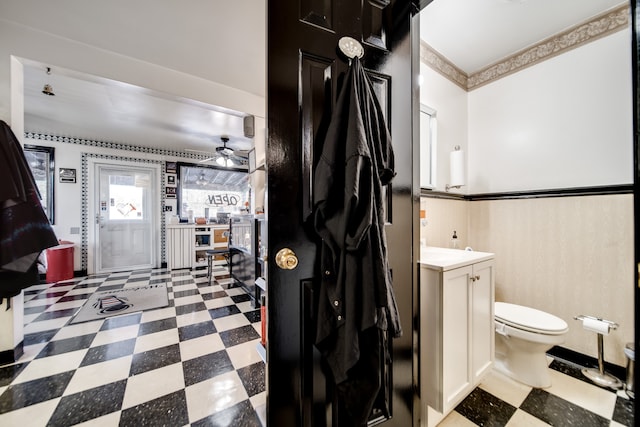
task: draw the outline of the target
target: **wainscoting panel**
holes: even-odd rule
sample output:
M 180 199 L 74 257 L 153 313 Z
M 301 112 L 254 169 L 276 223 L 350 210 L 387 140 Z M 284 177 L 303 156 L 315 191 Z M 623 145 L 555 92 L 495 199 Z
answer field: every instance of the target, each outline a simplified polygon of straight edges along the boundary
M 593 357 L 597 357 L 597 334 L 583 330 L 580 322 L 573 319 L 575 315 L 583 314 L 601 317 L 619 323 L 620 327 L 604 338 L 605 360 L 620 366 L 626 366 L 626 358 L 623 351 L 625 344 L 634 340 L 634 311 L 633 194 L 609 194 L 605 195 L 592 195 L 468 201 L 421 197 L 421 209 L 426 210 L 426 221 L 421 224 L 421 237 L 430 246 L 449 247 L 452 230 L 456 229 L 462 248 L 469 246 L 478 251 L 492 252 L 496 254 L 496 300 L 525 305 L 549 312 L 565 320 L 571 328 L 563 347 Z

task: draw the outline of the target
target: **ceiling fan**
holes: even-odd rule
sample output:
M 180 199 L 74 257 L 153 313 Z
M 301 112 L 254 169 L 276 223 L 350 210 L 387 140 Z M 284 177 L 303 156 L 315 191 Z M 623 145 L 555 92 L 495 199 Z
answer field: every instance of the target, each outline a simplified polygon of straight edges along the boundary
M 234 150 L 228 147 L 226 143 L 230 140 L 228 136 L 221 136 L 220 138 L 223 143 L 222 146 L 215 147 L 215 155 L 211 157 L 199 161 L 199 163 L 203 163 L 215 160 L 216 163 L 221 166 L 225 166 L 229 167 L 241 165 L 246 163 L 248 158 L 248 151 L 244 150 Z

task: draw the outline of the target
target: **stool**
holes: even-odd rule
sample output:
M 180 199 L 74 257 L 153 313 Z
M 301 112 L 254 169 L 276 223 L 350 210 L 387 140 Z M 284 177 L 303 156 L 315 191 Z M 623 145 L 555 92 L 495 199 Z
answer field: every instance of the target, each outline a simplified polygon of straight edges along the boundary
M 223 249 L 206 250 L 205 253 L 207 257 L 207 272 L 208 284 L 211 285 L 211 281 L 213 264 L 213 257 L 220 255 L 224 256 L 227 266 L 229 266 L 230 260 L 230 251 L 227 247 Z

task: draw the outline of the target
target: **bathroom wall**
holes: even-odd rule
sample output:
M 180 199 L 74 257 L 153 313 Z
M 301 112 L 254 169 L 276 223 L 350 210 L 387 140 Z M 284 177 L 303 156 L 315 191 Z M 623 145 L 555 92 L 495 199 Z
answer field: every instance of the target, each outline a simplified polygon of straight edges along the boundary
M 428 197 L 421 198 L 421 208 L 426 210 L 426 225 L 421 225 L 421 237 L 431 246 L 449 247 L 451 229 L 457 229 L 461 246 L 470 246 L 475 250 L 496 253 L 496 300 L 525 305 L 551 313 L 565 320 L 570 328 L 564 347 L 597 358 L 596 334 L 584 330 L 574 316 L 584 314 L 605 318 L 619 323 L 620 327 L 604 339 L 605 361 L 625 366 L 624 345 L 634 340 L 633 257 L 633 194 L 615 195 L 476 201 L 451 200 Z
M 632 93 L 630 27 L 593 41 L 469 92 L 468 133 L 468 194 L 475 194 L 512 191 L 627 184 L 633 182 Z
M 448 175 L 448 154 L 457 143 L 467 150 L 467 185 L 460 191 L 466 195 L 626 184 L 633 183 L 633 160 L 630 29 L 626 28 L 466 93 L 467 111 L 450 105 L 465 105 L 458 86 L 422 64 L 424 82 L 421 88 L 421 101 L 437 110 L 439 125 L 446 115 L 458 111 L 459 117 L 449 123 L 467 124 L 467 140 L 461 143 L 451 140 L 451 133 L 439 135 L 437 190 L 443 191 Z M 593 357 L 597 356 L 596 335 L 583 329 L 573 316 L 583 314 L 603 317 L 619 323 L 621 327 L 605 338 L 605 360 L 622 366 L 626 364 L 623 347 L 634 338 L 633 194 L 620 195 L 488 200 L 484 201 L 455 200 L 427 197 L 421 198 L 421 209 L 426 209 L 426 224 L 421 226 L 421 237 L 428 245 L 449 247 L 452 230 L 457 230 L 461 246 L 496 253 L 496 300 L 531 306 L 554 314 L 564 319 L 571 327 L 564 347 Z
M 435 189 L 444 191 L 446 185 L 449 181 L 449 154 L 457 144 L 465 151 L 467 147 L 467 130 L 468 126 L 467 119 L 468 109 L 467 92 L 463 89 L 421 62 L 421 73 L 420 102 L 436 111 L 437 125 L 437 131 L 436 144 L 437 156 L 435 164 L 436 173 L 435 180 Z M 452 189 L 451 193 L 466 193 L 466 188 Z
M 426 218 L 421 221 L 420 231 L 421 245 L 449 248 L 451 244 L 451 239 L 454 229 L 458 238 L 458 242 L 460 249 L 470 245 L 469 218 L 469 202 L 464 200 L 442 199 L 421 197 L 420 209 L 425 211 Z
M 627 363 L 623 351 L 625 343 L 634 341 L 634 257 L 633 194 L 482 201 L 469 201 L 469 244 L 476 250 L 494 252 L 496 256 L 496 300 L 526 305 L 551 313 L 565 320 L 570 328 L 564 347 L 597 358 L 597 339 L 595 333 L 586 331 L 573 317 L 580 314 L 592 315 L 617 322 L 621 326 L 604 339 L 605 360 L 623 366 Z

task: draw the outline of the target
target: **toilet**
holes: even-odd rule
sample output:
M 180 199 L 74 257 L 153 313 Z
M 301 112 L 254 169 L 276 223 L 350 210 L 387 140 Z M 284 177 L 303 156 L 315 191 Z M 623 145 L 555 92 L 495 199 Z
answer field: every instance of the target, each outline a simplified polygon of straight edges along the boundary
M 519 305 L 501 302 L 495 302 L 494 308 L 495 334 L 495 369 L 516 380 L 535 388 L 545 388 L 551 386 L 551 382 L 546 353 L 553 346 L 562 344 L 569 329 L 565 321 L 551 314 L 532 308 Z

